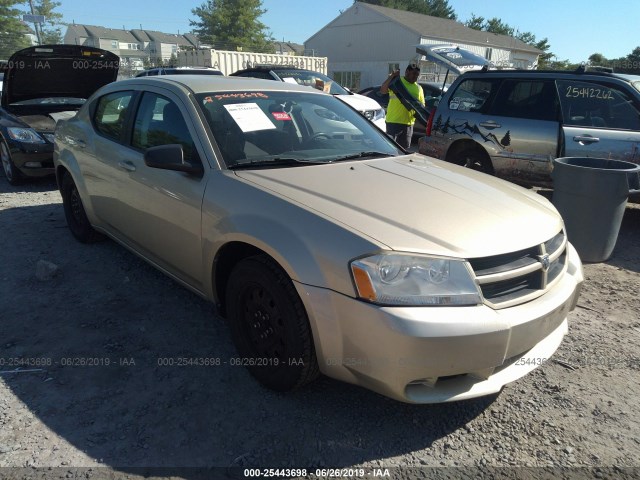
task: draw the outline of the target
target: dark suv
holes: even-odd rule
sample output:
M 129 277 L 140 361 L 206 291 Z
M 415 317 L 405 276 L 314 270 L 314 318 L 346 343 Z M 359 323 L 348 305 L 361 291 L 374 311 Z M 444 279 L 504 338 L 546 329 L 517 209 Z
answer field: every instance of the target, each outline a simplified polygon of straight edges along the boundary
M 419 140 L 419 152 L 528 185 L 549 185 L 553 159 L 564 156 L 613 158 L 640 164 L 640 76 L 625 75 L 582 68 L 576 71 L 493 70 L 467 72 L 460 76 L 448 90 L 432 113 L 427 126 L 427 136 Z

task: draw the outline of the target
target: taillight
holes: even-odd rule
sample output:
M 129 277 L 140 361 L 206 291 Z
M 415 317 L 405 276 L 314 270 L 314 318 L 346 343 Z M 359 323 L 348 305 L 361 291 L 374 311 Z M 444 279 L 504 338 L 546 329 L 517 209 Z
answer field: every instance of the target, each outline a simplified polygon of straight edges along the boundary
M 431 111 L 430 116 L 429 116 L 426 128 L 426 136 L 431 136 L 431 134 L 433 123 L 434 118 L 436 110 L 434 107 Z

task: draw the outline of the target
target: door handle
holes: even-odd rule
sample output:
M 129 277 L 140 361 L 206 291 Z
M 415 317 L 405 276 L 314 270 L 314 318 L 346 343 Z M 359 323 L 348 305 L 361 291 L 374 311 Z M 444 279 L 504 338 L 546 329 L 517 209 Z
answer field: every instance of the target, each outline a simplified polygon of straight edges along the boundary
M 127 171 L 132 172 L 136 171 L 136 167 L 135 166 L 132 162 L 128 161 L 121 161 L 117 163 L 119 167 Z
M 574 136 L 573 139 L 576 142 L 588 144 L 593 143 L 599 142 L 601 140 L 597 137 L 594 137 L 590 136 L 586 135 L 588 136 Z
M 501 125 L 495 122 L 491 121 L 487 122 L 483 122 L 479 124 L 482 127 L 490 129 L 495 128 L 500 128 L 501 126 Z

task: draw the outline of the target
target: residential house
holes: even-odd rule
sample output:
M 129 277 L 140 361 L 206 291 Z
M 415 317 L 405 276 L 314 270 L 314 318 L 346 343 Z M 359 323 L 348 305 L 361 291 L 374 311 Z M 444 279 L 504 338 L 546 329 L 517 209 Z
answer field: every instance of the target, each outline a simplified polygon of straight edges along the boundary
M 354 90 L 381 84 L 390 72 L 395 69 L 403 70 L 412 59 L 420 60 L 423 66 L 421 80 L 443 80 L 445 73 L 436 65 L 416 56 L 415 45 L 420 44 L 453 44 L 485 57 L 497 67 L 508 68 L 536 68 L 538 57 L 541 51 L 511 36 L 499 35 L 469 28 L 457 21 L 363 3 L 356 2 L 305 42 L 305 50 L 329 58 L 328 69 L 329 75 L 340 83 Z

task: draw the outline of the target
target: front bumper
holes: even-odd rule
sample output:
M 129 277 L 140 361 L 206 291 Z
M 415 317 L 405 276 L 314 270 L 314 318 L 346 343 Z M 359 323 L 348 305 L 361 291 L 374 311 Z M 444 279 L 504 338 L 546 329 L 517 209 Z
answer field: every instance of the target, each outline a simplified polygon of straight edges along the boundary
M 40 144 L 33 144 L 13 142 L 9 147 L 12 161 L 15 166 L 23 175 L 31 177 L 39 177 L 53 174 L 55 171 L 53 163 L 53 155 L 54 145 L 50 143 Z
M 517 306 L 496 310 L 484 305 L 469 307 L 382 307 L 363 302 L 332 291 L 295 283 L 309 315 L 321 371 L 330 377 L 360 385 L 395 399 L 411 403 L 432 403 L 460 400 L 499 392 L 504 385 L 521 377 L 542 364 L 556 351 L 567 331 L 567 314 L 575 308 L 583 279 L 582 268 L 575 250 L 568 245 L 568 270 L 553 288 L 537 299 Z

